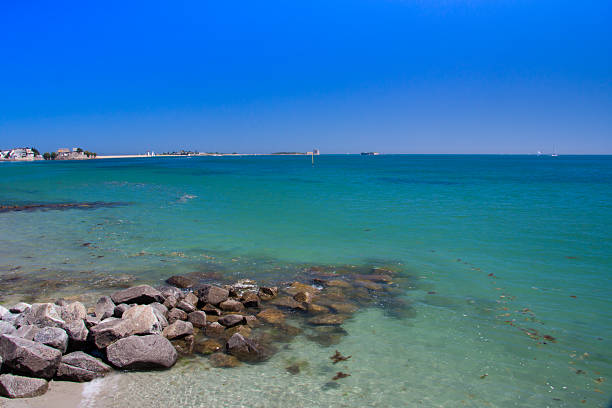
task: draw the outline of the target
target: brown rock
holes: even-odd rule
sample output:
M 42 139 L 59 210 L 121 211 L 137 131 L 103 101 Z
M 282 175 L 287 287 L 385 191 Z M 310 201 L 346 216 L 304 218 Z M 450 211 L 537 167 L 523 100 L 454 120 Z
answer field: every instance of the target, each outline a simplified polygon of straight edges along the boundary
M 308 312 L 312 314 L 319 314 L 328 313 L 331 311 L 326 307 L 312 303 L 308 305 Z
M 180 355 L 188 355 L 192 354 L 194 349 L 195 339 L 193 335 L 189 335 L 184 337 L 171 340 L 171 343 L 176 350 Z
M 194 293 L 190 292 L 185 296 L 185 297 L 183 300 L 191 304 L 195 307 L 196 307 L 198 302 L 198 298 Z
M 245 337 L 250 337 L 252 332 L 251 330 L 252 329 L 245 325 L 239 325 L 231 328 L 226 329 L 224 333 L 224 338 L 228 339 L 234 334 L 238 333 Z
M 188 316 L 188 314 L 184 311 L 177 308 L 173 308 L 168 312 L 168 316 L 167 319 L 169 324 L 171 324 L 178 320 L 187 320 Z
M 178 302 L 178 299 L 172 295 L 168 296 L 167 296 L 164 302 L 164 306 L 169 309 L 175 308 Z
M 234 356 L 218 352 L 219 353 L 214 353 L 209 357 L 209 361 L 213 367 L 224 368 L 231 368 L 239 366 L 241 364 L 239 360 Z
M 326 286 L 331 287 L 350 288 L 353 286 L 349 283 L 343 280 L 337 279 L 333 279 L 335 280 L 326 281 L 325 284 Z
M 222 312 L 221 310 L 210 304 L 206 304 L 202 309 L 207 315 L 208 316 L 212 315 L 221 316 Z
M 322 315 L 313 317 L 308 319 L 308 323 L 315 325 L 341 325 L 344 321 L 348 319 L 348 316 L 333 314 L 328 314 L 326 315 Z
M 355 305 L 351 303 L 333 303 L 329 305 L 332 309 L 338 313 L 349 314 L 355 313 L 358 309 L 359 308 Z
M 176 308 L 180 309 L 186 312 L 186 313 L 190 313 L 195 311 L 197 310 L 195 306 L 192 304 L 184 300 L 182 300 L 178 302 Z
M 309 292 L 297 292 L 293 297 L 294 300 L 301 303 L 305 303 L 307 304 L 312 302 L 312 294 Z
M 118 340 L 107 348 L 107 357 L 110 363 L 119 368 L 124 369 L 147 369 L 170 368 L 175 364 L 178 356 L 177 352 L 169 340 L 160 335 L 148 335 L 146 336 L 132 336 Z
M 229 339 L 226 344 L 226 349 L 229 354 L 233 355 L 242 361 L 257 361 L 261 360 L 262 355 L 261 354 L 258 345 L 253 341 L 245 337 L 238 333 L 232 335 Z
M 236 300 L 230 299 L 227 300 L 222 302 L 221 302 L 219 306 L 223 311 L 236 312 L 240 312 L 244 310 L 244 305 L 240 302 Z
M 260 303 L 260 299 L 259 298 L 255 292 L 248 291 L 248 292 L 243 293 L 241 300 L 244 306 L 247 307 L 259 307 Z
M 183 321 L 182 320 L 178 320 L 171 324 L 163 330 L 163 336 L 171 340 L 180 338 L 188 336 L 193 334 L 193 327 L 192 323 Z
M 213 337 L 218 338 L 223 337 L 223 334 L 225 330 L 224 326 L 217 322 L 212 322 L 207 325 L 205 329 L 205 335 L 209 337 Z
M 176 275 L 167 279 L 166 282 L 169 284 L 179 288 L 189 288 L 193 286 L 196 282 L 192 279 L 188 277 L 180 275 Z
M 231 314 L 230 315 L 226 315 L 219 318 L 218 322 L 224 326 L 227 327 L 232 327 L 238 325 L 245 324 L 246 322 L 243 315 Z
M 201 311 L 194 311 L 188 315 L 188 321 L 191 322 L 194 327 L 202 328 L 206 327 L 207 321 L 207 316 L 205 312 Z
M 263 287 L 263 286 L 259 288 L 258 295 L 261 300 L 269 300 L 275 298 L 278 294 L 278 287 Z
M 48 382 L 43 379 L 25 377 L 8 374 L 2 374 L 0 377 L 0 396 L 10 398 L 29 398 L 39 396 L 45 394 L 48 389 Z
M 288 296 L 283 296 L 269 301 L 269 303 L 276 306 L 290 309 L 303 310 L 307 309 L 305 305 Z
M 196 343 L 194 347 L 194 351 L 201 354 L 208 355 L 218 351 L 222 351 L 223 345 L 217 341 L 212 339 L 208 339 L 200 343 Z
M 155 302 L 163 303 L 165 299 L 161 292 L 148 285 L 139 285 L 116 292 L 111 295 L 112 301 L 116 304 L 124 303 L 147 304 Z
M 202 304 L 207 304 L 218 305 L 228 299 L 229 291 L 226 289 L 215 286 L 206 285 L 201 288 L 197 290 L 196 294 Z
M 354 281 L 355 286 L 360 287 L 364 287 L 370 290 L 378 291 L 383 289 L 383 286 L 374 282 L 373 282 L 369 280 L 359 279 Z
M 295 282 L 288 288 L 284 291 L 293 296 L 299 292 L 308 292 L 312 294 L 310 295 L 315 295 L 318 291 L 316 288 L 310 285 L 304 284 L 299 282 Z
M 285 321 L 285 314 L 278 309 L 269 308 L 262 311 L 256 315 L 258 319 L 262 320 L 263 322 L 271 324 L 279 324 Z

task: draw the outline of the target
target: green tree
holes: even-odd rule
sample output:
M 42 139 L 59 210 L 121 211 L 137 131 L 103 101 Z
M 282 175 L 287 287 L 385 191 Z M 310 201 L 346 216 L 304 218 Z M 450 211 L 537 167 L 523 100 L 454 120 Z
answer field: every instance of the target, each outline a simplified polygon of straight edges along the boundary
M 50 156 L 51 156 L 51 160 L 55 160 L 57 156 L 57 152 L 52 152 Z
M 43 155 L 43 158 L 46 160 L 50 160 L 51 158 L 51 154 L 47 152 L 46 151 Z
M 39 154 L 40 156 L 40 152 L 34 147 L 31 147 L 31 149 L 34 153 L 34 154 L 38 156 Z
M 83 149 L 79 147 L 78 149 L 77 147 L 77 153 L 82 153 L 83 151 Z

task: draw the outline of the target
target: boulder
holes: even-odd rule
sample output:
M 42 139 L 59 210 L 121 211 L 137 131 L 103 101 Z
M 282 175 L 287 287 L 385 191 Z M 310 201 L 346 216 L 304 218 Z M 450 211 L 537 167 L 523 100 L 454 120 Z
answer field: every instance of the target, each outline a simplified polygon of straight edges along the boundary
M 86 345 L 89 333 L 84 320 L 75 320 L 66 323 L 62 328 L 65 330 L 68 336 L 69 342 L 68 344 L 69 348 L 74 350 L 83 349 Z
M 20 302 L 16 304 L 9 308 L 9 311 L 12 313 L 20 314 L 30 310 L 31 306 L 30 304 L 22 302 Z
M 166 280 L 167 283 L 176 287 L 185 289 L 186 288 L 191 288 L 196 282 L 192 279 L 188 277 L 180 275 L 176 275 L 172 276 Z
M 1 320 L 14 325 L 19 317 L 21 315 L 9 312 L 4 315 Z
M 61 327 L 65 322 L 61 317 L 62 308 L 52 303 L 36 303 L 31 305 L 31 308 L 20 315 L 15 322 L 16 326 L 29 325 L 34 325 L 40 327 Z
M 195 293 L 189 292 L 185 297 L 183 300 L 193 305 L 194 307 L 197 306 L 199 298 L 194 294 Z
M 200 343 L 195 343 L 194 350 L 198 353 L 208 355 L 218 351 L 222 351 L 223 345 L 217 341 L 212 339 L 208 339 Z
M 309 303 L 311 304 L 308 304 L 308 312 L 312 314 L 317 314 L 330 313 L 330 311 L 327 307 L 319 305 L 313 303 Z
M 155 302 L 163 303 L 165 299 L 161 292 L 148 285 L 139 285 L 113 293 L 111 296 L 112 301 L 116 304 L 124 303 L 149 304 Z
M 194 335 L 188 335 L 181 338 L 177 338 L 170 341 L 172 345 L 180 355 L 188 355 L 192 354 L 194 349 L 195 339 Z
M 265 300 L 269 300 L 275 298 L 278 294 L 278 287 L 263 287 L 263 286 L 259 288 L 258 295 L 260 299 Z
M 85 318 L 87 314 L 86 308 L 81 302 L 75 301 L 76 302 L 69 303 L 61 307 L 61 315 L 62 319 L 66 322 L 77 320 L 81 320 Z
M 114 307 L 112 316 L 117 318 L 121 318 L 126 311 L 130 309 L 131 306 L 128 305 L 124 303 L 117 305 Z M 104 319 L 111 316 L 106 315 L 108 313 L 104 313 Z
M 180 309 L 186 312 L 186 313 L 190 313 L 195 311 L 197 310 L 195 306 L 185 300 L 182 300 L 177 303 L 176 308 Z
M 207 325 L 205 329 L 205 335 L 208 337 L 216 337 L 214 338 L 222 337 L 225 330 L 224 326 L 217 322 L 212 322 Z
M 246 325 L 247 325 L 250 327 L 255 327 L 259 325 L 259 322 L 256 316 L 250 315 L 246 315 L 245 317 L 244 315 Z
M 206 304 L 202 309 L 207 315 L 210 315 L 221 316 L 222 312 L 221 310 L 210 304 Z
M 2 320 L 4 316 L 9 314 L 10 312 L 9 310 L 4 307 L 5 306 L 0 305 L 0 320 Z
M 262 311 L 255 316 L 266 323 L 273 324 L 279 324 L 285 321 L 285 314 L 278 309 L 269 308 Z
M 303 303 L 307 303 L 307 304 L 312 302 L 312 298 L 313 296 L 311 292 L 306 292 L 302 291 L 297 293 L 292 297 L 295 301 Z
M 163 330 L 163 336 L 170 340 L 184 337 L 193 334 L 193 327 L 192 323 L 183 321 L 181 320 L 177 320 Z
M 227 299 L 229 300 L 224 301 L 219 304 L 220 309 L 224 311 L 235 312 L 240 312 L 244 310 L 244 305 L 240 302 L 236 300 L 232 299 Z
M 226 351 L 230 354 L 236 357 L 242 361 L 256 361 L 261 360 L 262 355 L 259 350 L 259 346 L 253 341 L 249 339 L 238 333 L 234 333 L 229 339 L 226 344 Z
M 46 327 L 41 329 L 34 335 L 33 339 L 34 341 L 48 346 L 57 349 L 62 352 L 62 354 L 66 352 L 68 345 L 69 339 L 67 333 L 63 329 L 54 327 Z
M 150 304 L 151 308 L 152 307 L 165 317 L 167 316 L 168 312 L 169 309 L 165 306 L 162 304 L 158 302 L 155 302 Z
M 358 310 L 357 306 L 351 303 L 331 303 L 330 306 L 335 312 L 339 313 L 350 314 L 354 313 Z
M 110 296 L 102 296 L 97 302 L 95 306 L 95 316 L 101 320 L 103 320 L 109 317 L 114 316 L 114 312 L 116 305 L 112 300 Z
M 255 292 L 247 291 L 249 292 L 244 292 L 242 296 L 241 301 L 245 307 L 259 307 L 260 303 L 260 299 L 259 298 Z
M 156 314 L 155 309 L 149 305 L 137 305 L 132 307 L 124 313 L 121 320 L 129 322 L 131 327 L 130 334 L 138 334 L 142 335 L 147 334 L 160 334 L 162 330 L 162 325 Z
M 15 373 L 42 378 L 51 379 L 54 375 L 60 362 L 62 353 L 58 350 L 30 340 L 8 335 L 0 335 L 0 356 L 3 361 L 3 366 L 10 369 Z
M 349 316 L 333 314 L 324 314 L 326 315 L 321 315 L 313 317 L 308 319 L 308 323 L 315 325 L 341 325 L 344 321 L 348 319 Z
M 293 296 L 299 292 L 308 292 L 314 295 L 318 292 L 318 289 L 313 286 L 305 284 L 298 282 L 293 282 L 290 287 L 286 288 L 284 291 Z
M 121 339 L 107 347 L 107 360 L 116 367 L 122 369 L 152 369 L 171 368 L 175 363 L 178 356 L 177 352 L 170 342 L 164 337 L 160 335 L 149 335 L 145 336 L 132 336 Z
M 14 326 L 10 323 L 5 321 L 0 321 L 0 335 L 4 334 L 13 335 L 15 334 L 16 330 Z
M 198 289 L 196 293 L 199 299 L 202 304 L 207 304 L 218 305 L 228 299 L 229 291 L 226 289 L 215 286 L 205 285 Z
M 226 315 L 219 318 L 218 323 L 226 327 L 232 327 L 241 324 L 245 324 L 246 322 L 243 315 L 231 314 L 230 315 Z
M 167 296 L 163 304 L 167 309 L 171 309 L 175 307 L 176 307 L 177 303 L 178 303 L 178 299 L 172 295 L 168 295 L 170 296 Z
M 57 371 L 55 379 L 62 380 L 80 382 L 85 382 L 93 380 L 95 378 L 102 377 L 113 370 L 112 368 L 99 359 L 80 351 L 77 351 L 63 356 Z
M 90 330 L 91 336 L 96 347 L 102 349 L 122 338 L 130 336 L 132 328 L 130 323 L 128 320 L 116 319 L 104 322 L 92 327 Z
M 43 379 L 26 377 L 8 374 L 0 375 L 0 396 L 11 398 L 29 398 L 39 396 L 45 394 L 48 389 L 48 381 Z
M 164 315 L 160 308 L 153 307 L 153 311 L 154 313 L 161 325 L 162 330 L 169 325 L 168 321 L 166 317 L 167 315 L 167 311 Z M 158 305 L 159 305 L 163 307 L 164 306 L 158 303 Z M 155 305 L 155 303 L 154 303 L 150 305 Z
M 160 291 L 165 298 L 167 298 L 170 296 L 172 296 L 178 300 L 178 299 L 182 299 L 184 296 L 183 292 L 177 288 L 173 286 L 167 286 L 160 288 Z
M 245 325 L 240 325 L 229 328 L 226 329 L 223 336 L 226 340 L 230 338 L 234 334 L 238 333 L 247 338 L 251 336 L 252 332 L 251 328 Z
M 225 354 L 224 353 L 216 352 L 209 357 L 209 361 L 213 367 L 224 368 L 230 368 L 239 366 L 241 364 L 239 360 L 234 356 Z
M 101 319 L 98 318 L 98 317 L 90 315 L 87 315 L 85 319 L 84 320 L 85 326 L 86 324 L 87 329 L 90 329 L 95 326 L 101 323 Z
M 291 297 L 287 296 L 284 296 L 274 299 L 269 302 L 271 304 L 279 307 L 297 310 L 305 310 L 308 308 L 304 304 L 297 301 Z
M 167 319 L 169 324 L 171 324 L 178 320 L 187 320 L 188 316 L 188 314 L 184 311 L 177 308 L 172 308 L 168 313 Z
M 14 336 L 22 338 L 29 340 L 33 340 L 33 339 L 35 335 L 40 329 L 39 327 L 31 325 L 24 325 L 18 328 L 14 334 Z
M 203 328 L 206 326 L 207 322 L 207 317 L 205 312 L 201 311 L 194 311 L 188 315 L 188 321 L 191 322 L 193 326 L 199 328 Z

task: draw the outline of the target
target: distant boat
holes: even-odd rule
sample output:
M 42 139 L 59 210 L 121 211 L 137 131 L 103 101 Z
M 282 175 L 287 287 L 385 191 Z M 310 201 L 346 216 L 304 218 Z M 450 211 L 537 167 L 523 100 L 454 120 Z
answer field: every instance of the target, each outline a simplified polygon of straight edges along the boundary
M 377 152 L 362 152 L 361 155 L 363 156 L 378 155 L 380 154 Z
M 551 157 L 558 157 L 558 154 L 556 153 L 556 149 L 557 148 L 553 147 L 553 154 L 552 152 Z

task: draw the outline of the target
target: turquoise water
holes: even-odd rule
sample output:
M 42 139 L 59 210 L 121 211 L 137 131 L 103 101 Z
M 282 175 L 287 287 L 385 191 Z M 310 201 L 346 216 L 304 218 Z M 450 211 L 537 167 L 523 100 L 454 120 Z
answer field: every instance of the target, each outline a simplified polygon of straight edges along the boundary
M 361 310 L 343 326 L 348 333 L 339 344 L 325 348 L 301 336 L 266 363 L 232 369 L 211 368 L 204 357 L 191 359 L 164 373 L 132 373 L 115 382 L 113 395 L 100 395 L 96 404 L 140 406 L 143 398 L 162 407 L 171 403 L 187 406 L 313 406 L 607 407 L 612 397 L 612 311 L 609 298 L 612 288 L 612 157 L 606 156 L 319 156 L 312 167 L 309 157 L 235 157 L 114 159 L 79 162 L 0 163 L 0 203 L 6 205 L 71 202 L 110 202 L 122 205 L 99 208 L 0 213 L 0 303 L 75 295 L 87 288 L 92 298 L 122 283 L 147 282 L 157 284 L 174 273 L 214 273 L 229 279 L 248 277 L 263 282 L 289 280 L 310 266 L 367 269 L 374 267 L 392 268 L 407 279 L 401 287 L 405 310 L 386 310 L 387 305 Z M 337 349 L 354 357 L 340 368 L 352 375 L 329 386 L 329 356 Z M 295 358 L 310 362 L 299 375 L 288 374 L 283 367 Z

